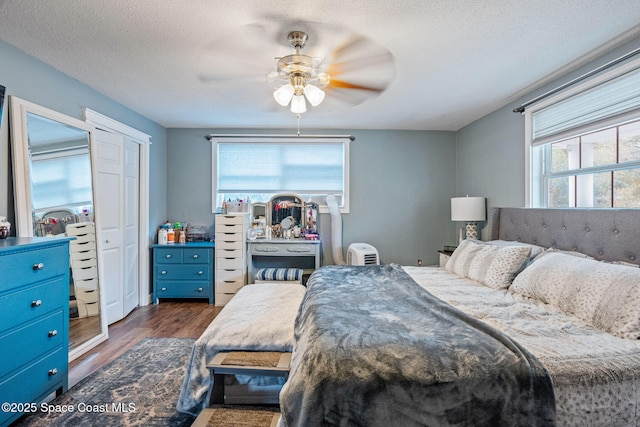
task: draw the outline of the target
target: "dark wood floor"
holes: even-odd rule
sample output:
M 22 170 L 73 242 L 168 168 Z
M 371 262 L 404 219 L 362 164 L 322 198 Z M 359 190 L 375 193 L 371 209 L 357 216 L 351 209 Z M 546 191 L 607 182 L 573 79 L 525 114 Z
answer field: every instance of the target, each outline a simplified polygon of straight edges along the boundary
M 223 307 L 210 306 L 206 301 L 200 302 L 183 301 L 169 301 L 137 308 L 124 319 L 109 326 L 109 339 L 70 363 L 69 368 L 69 388 L 74 385 L 83 378 L 121 355 L 142 339 L 148 337 L 183 338 L 198 338 Z

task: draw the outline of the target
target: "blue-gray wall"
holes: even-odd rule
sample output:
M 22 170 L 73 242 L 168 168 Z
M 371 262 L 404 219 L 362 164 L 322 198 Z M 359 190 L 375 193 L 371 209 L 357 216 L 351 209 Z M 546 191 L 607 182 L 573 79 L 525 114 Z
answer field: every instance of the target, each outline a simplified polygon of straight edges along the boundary
M 449 219 L 449 197 L 467 195 L 487 197 L 488 206 L 524 206 L 524 117 L 511 111 L 514 107 L 560 84 L 613 59 L 637 47 L 640 38 L 609 53 L 576 71 L 505 106 L 456 132 L 336 130 L 331 133 L 352 134 L 356 137 L 351 150 L 351 212 L 343 216 L 344 247 L 353 242 L 369 242 L 379 249 L 382 261 L 413 265 L 421 258 L 425 264 L 436 263 L 438 250 L 444 244 L 454 244 L 456 240 L 455 225 Z M 149 222 L 152 231 L 164 220 L 186 220 L 193 224 L 213 226 L 213 215 L 211 211 L 211 145 L 204 137 L 209 133 L 260 132 L 256 129 L 165 129 L 161 126 L 0 40 L 0 85 L 6 86 L 7 93 L 79 119 L 82 107 L 88 107 L 151 135 L 150 206 Z M 0 215 L 7 215 L 13 221 L 13 199 L 7 105 L 5 105 L 0 133 Z M 323 215 L 320 224 L 324 242 L 324 263 L 331 263 L 329 215 Z M 268 130 L 284 134 L 293 130 Z M 306 130 L 307 133 L 325 133 L 317 130 Z
M 457 131 L 456 178 L 456 195 L 468 194 L 487 197 L 487 207 L 525 207 L 525 139 L 524 116 L 511 110 L 530 100 L 630 52 L 640 47 L 640 37 L 617 48 L 612 50 L 586 65 L 526 95 Z M 482 235 L 487 236 L 488 230 L 485 222 Z
M 78 119 L 82 119 L 82 108 L 87 107 L 150 135 L 152 143 L 150 151 L 150 211 L 149 218 L 150 224 L 157 224 L 165 217 L 166 205 L 166 131 L 162 126 L 129 109 L 74 79 L 37 60 L 3 41 L 0 41 L 0 84 L 6 88 L 4 111 L 1 118 L 0 141 L 0 216 L 7 216 L 14 225 L 13 178 L 11 174 L 11 165 L 9 131 L 8 95 L 12 95 Z
M 455 163 L 455 133 L 432 131 L 367 131 L 342 129 L 329 132 L 320 130 L 304 130 L 308 134 L 350 134 L 356 137 L 350 152 L 350 213 L 343 215 L 343 245 L 345 250 L 350 243 L 365 242 L 374 245 L 380 253 L 381 260 L 386 263 L 393 262 L 405 265 L 416 265 L 419 258 L 426 264 L 437 263 L 437 251 L 444 244 L 452 243 L 454 225 L 450 222 L 449 205 L 456 188 L 452 170 Z M 172 222 L 185 220 L 193 224 L 213 227 L 214 215 L 211 211 L 211 145 L 204 137 L 212 133 L 267 133 L 292 134 L 292 129 L 268 130 L 250 129 L 242 131 L 235 129 L 167 129 L 167 190 L 167 216 Z M 332 262 L 330 246 L 330 220 L 328 214 L 322 214 L 319 222 L 323 246 L 323 260 L 325 264 Z

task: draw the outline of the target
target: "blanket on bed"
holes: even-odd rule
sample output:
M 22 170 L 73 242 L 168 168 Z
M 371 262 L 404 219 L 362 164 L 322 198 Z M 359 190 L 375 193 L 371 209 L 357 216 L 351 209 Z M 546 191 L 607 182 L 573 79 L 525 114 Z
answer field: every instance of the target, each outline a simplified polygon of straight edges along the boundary
M 347 425 L 351 426 L 428 425 L 545 426 L 555 424 L 555 407 L 552 383 L 546 368 L 524 349 L 500 332 L 470 317 L 435 297 L 415 283 L 399 265 L 357 267 L 323 267 L 312 275 L 295 324 L 295 338 L 290 376 L 280 395 L 283 425 L 290 426 Z
M 293 327 L 296 314 L 306 288 L 297 284 L 287 284 L 270 283 L 244 286 L 220 312 L 194 344 L 177 405 L 178 411 L 197 415 L 200 411 L 210 385 L 209 373 L 206 367 L 207 362 L 220 351 L 237 350 L 266 351 L 291 351 L 293 340 Z M 283 381 L 276 377 L 245 377 L 243 381 L 258 385 L 269 385 L 276 381 Z

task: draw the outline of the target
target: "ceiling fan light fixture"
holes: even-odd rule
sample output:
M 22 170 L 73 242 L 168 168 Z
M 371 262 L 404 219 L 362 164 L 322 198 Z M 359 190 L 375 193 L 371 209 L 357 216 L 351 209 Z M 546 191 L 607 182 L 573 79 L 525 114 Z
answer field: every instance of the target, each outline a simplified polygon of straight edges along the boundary
M 296 114 L 300 114 L 306 112 L 306 104 L 305 97 L 302 95 L 294 95 L 291 101 L 291 111 Z
M 274 97 L 277 103 L 283 106 L 287 106 L 291 100 L 294 94 L 295 88 L 290 84 L 284 84 L 274 91 Z
M 291 102 L 291 111 L 298 115 L 306 111 L 306 98 L 313 107 L 317 106 L 323 101 L 325 94 L 322 89 L 328 85 L 330 78 L 324 69 L 320 67 L 321 61 L 317 58 L 301 54 L 300 49 L 304 47 L 308 39 L 307 34 L 301 31 L 291 31 L 288 36 L 288 40 L 291 46 L 296 50 L 295 54 L 285 56 L 276 59 L 276 70 L 267 74 L 267 80 L 271 85 L 276 87 L 274 97 L 279 105 L 286 106 Z
M 326 94 L 321 89 L 316 86 L 312 84 L 307 84 L 304 88 L 304 94 L 311 105 L 315 107 L 319 105 L 323 100 Z

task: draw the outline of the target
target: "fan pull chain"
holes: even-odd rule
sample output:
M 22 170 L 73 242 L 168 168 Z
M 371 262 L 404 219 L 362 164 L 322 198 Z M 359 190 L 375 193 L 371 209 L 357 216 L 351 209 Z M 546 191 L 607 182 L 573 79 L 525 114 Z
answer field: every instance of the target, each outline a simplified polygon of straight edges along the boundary
M 299 136 L 301 135 L 300 128 L 300 113 L 296 114 L 297 120 L 297 136 Z

